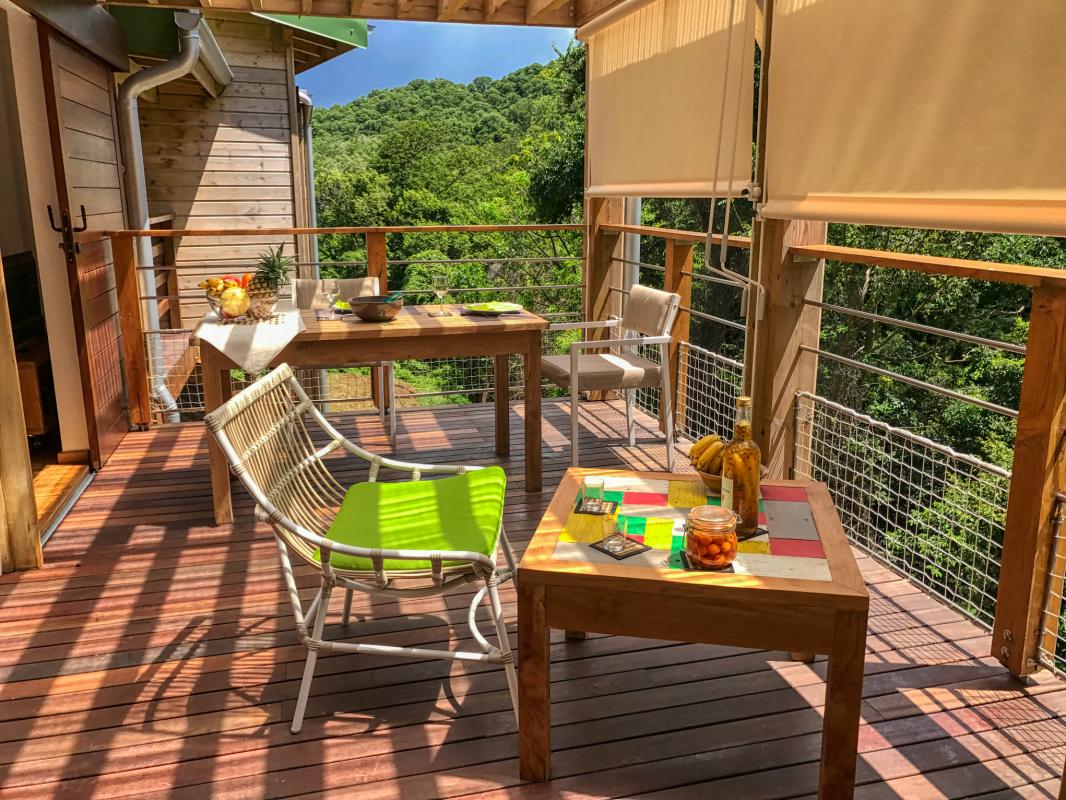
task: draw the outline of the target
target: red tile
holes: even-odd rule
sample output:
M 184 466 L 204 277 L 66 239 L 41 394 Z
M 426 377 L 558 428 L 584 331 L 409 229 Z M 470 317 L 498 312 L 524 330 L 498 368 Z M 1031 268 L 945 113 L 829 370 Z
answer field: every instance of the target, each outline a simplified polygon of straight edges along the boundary
M 764 485 L 760 487 L 762 500 L 768 500 L 792 502 L 809 502 L 805 488 L 801 487 L 787 486 L 770 486 Z
M 623 505 L 638 505 L 661 506 L 667 506 L 669 497 L 668 493 L 653 493 L 625 492 L 623 501 Z
M 793 539 L 770 538 L 770 551 L 772 556 L 787 556 L 817 558 L 825 558 L 825 554 L 820 541 L 813 541 Z

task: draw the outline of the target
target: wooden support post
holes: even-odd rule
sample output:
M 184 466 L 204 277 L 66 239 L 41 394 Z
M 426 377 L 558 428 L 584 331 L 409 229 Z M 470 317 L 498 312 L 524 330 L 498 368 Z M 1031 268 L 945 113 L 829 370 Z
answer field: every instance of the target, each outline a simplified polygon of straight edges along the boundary
M 622 287 L 622 264 L 614 259 L 623 257 L 623 237 L 621 233 L 605 230 L 600 226 L 610 223 L 622 224 L 624 213 L 623 197 L 590 198 L 585 203 L 586 227 L 583 311 L 585 321 L 601 321 L 621 315 L 624 295 L 619 291 Z M 586 340 L 611 339 L 616 333 L 606 329 L 587 331 Z M 607 391 L 588 392 L 589 399 L 602 400 L 608 396 Z
M 586 321 L 603 321 L 614 315 L 621 315 L 623 294 L 618 290 L 622 288 L 622 275 L 621 264 L 613 259 L 623 257 L 623 235 L 617 232 L 604 230 L 601 226 L 608 223 L 623 223 L 623 198 L 607 198 L 590 198 L 586 203 L 586 221 L 584 317 Z M 589 338 L 610 339 L 614 334 L 608 331 L 589 332 Z
M 37 527 L 32 467 L 30 459 L 18 375 L 17 362 L 3 273 L 0 269 L 0 570 L 5 573 L 15 570 L 38 568 L 43 564 L 39 533 Z
M 666 290 L 681 295 L 680 306 L 672 331 L 672 340 L 669 346 L 668 357 L 670 373 L 672 403 L 675 416 L 674 428 L 678 431 L 683 425 L 683 413 L 684 405 L 680 400 L 685 390 L 687 374 L 681 362 L 681 349 L 680 342 L 689 342 L 691 314 L 688 310 L 692 303 L 692 282 L 693 244 L 671 240 L 666 240 L 665 277 L 664 285 Z M 659 409 L 660 427 L 664 425 L 663 410 Z
M 1048 579 L 1048 570 L 1056 492 L 1066 485 L 1066 461 L 1062 453 L 1066 415 L 1066 289 L 1044 285 L 1034 288 L 1015 444 L 1012 478 L 1009 495 L 991 651 L 1014 675 L 1023 676 L 1037 669 L 1036 655 L 1043 623 L 1043 601 Z
M 133 236 L 117 235 L 111 237 L 112 250 L 127 387 L 128 411 L 131 424 L 135 426 L 147 426 L 151 420 L 150 397 L 148 367 L 141 312 L 140 289 L 134 240 Z
M 770 478 L 790 478 L 797 436 L 794 406 L 797 391 L 816 391 L 818 360 L 816 354 L 802 350 L 802 346 L 815 347 L 819 345 L 821 313 L 819 308 L 805 304 L 806 300 L 821 301 L 824 261 L 794 263 L 788 252 L 791 245 L 825 243 L 828 226 L 822 222 L 761 220 L 753 240 L 757 242 L 758 278 L 764 289 L 763 318 L 757 322 L 750 360 L 746 366 L 751 376 L 753 397 L 753 431 Z
M 365 240 L 367 260 L 367 271 L 368 277 L 378 277 L 379 291 L 383 294 L 388 294 L 388 278 L 387 245 L 386 234 L 379 232 L 368 232 L 365 236 Z M 378 376 L 379 368 L 371 368 L 371 395 L 374 406 L 378 408 L 383 406 L 388 407 L 388 397 L 378 397 L 379 380 Z

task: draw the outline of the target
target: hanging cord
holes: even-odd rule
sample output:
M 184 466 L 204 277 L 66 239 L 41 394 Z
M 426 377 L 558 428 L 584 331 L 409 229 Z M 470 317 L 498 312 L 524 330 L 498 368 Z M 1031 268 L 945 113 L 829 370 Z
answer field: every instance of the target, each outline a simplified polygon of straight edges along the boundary
M 708 269 L 722 273 L 725 277 L 743 288 L 741 303 L 742 318 L 746 317 L 748 290 L 755 287 L 759 312 L 756 317 L 761 316 L 763 294 L 761 285 L 747 277 L 728 269 L 726 265 L 728 253 L 732 193 L 731 188 L 726 192 L 725 216 L 721 241 L 718 266 L 714 267 L 712 256 L 714 241 L 713 224 L 718 197 L 717 192 L 721 169 L 725 116 L 730 86 L 731 56 L 733 37 L 731 34 L 727 41 L 722 96 L 720 109 L 713 179 L 711 190 L 709 218 L 705 247 L 705 265 Z M 735 154 L 739 136 L 740 118 L 739 112 L 734 123 L 732 154 Z M 729 11 L 729 26 L 733 25 L 735 20 L 736 0 L 731 0 Z M 738 111 L 742 95 L 741 85 L 738 81 L 736 93 Z M 751 35 L 751 46 L 754 47 L 754 37 Z M 745 56 L 748 50 L 745 44 Z

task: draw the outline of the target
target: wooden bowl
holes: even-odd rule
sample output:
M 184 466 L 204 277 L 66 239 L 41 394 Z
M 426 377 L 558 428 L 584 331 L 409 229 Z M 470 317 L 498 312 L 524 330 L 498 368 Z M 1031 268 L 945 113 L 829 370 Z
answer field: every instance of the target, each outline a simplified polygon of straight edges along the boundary
M 697 470 L 697 472 L 707 487 L 709 489 L 716 494 L 721 494 L 722 481 L 721 476 Z
M 371 322 L 383 322 L 392 320 L 397 316 L 403 305 L 402 298 L 391 301 L 386 300 L 386 296 L 364 296 L 349 299 L 351 310 L 361 320 Z

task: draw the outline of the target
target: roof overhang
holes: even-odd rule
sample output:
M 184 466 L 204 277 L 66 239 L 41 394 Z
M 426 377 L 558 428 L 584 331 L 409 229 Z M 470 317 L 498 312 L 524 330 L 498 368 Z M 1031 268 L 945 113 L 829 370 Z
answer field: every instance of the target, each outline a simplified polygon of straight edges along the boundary
M 382 19 L 563 27 L 575 27 L 586 24 L 625 0 L 429 0 L 310 0 L 270 0 L 271 13 L 324 17 Z M 225 0 L 225 11 L 259 12 L 263 10 L 263 0 Z M 218 0 L 167 0 L 168 6 L 222 10 Z M 125 5 L 150 5 L 158 0 L 118 0 Z
M 178 28 L 175 19 L 175 10 L 163 8 L 118 7 L 111 7 L 111 13 L 124 30 L 127 50 L 135 69 L 166 61 L 177 56 L 180 50 Z M 219 96 L 232 79 L 233 74 L 207 22 L 201 17 L 196 26 L 200 41 L 200 53 L 199 58 L 190 75 L 207 93 L 214 97 Z

